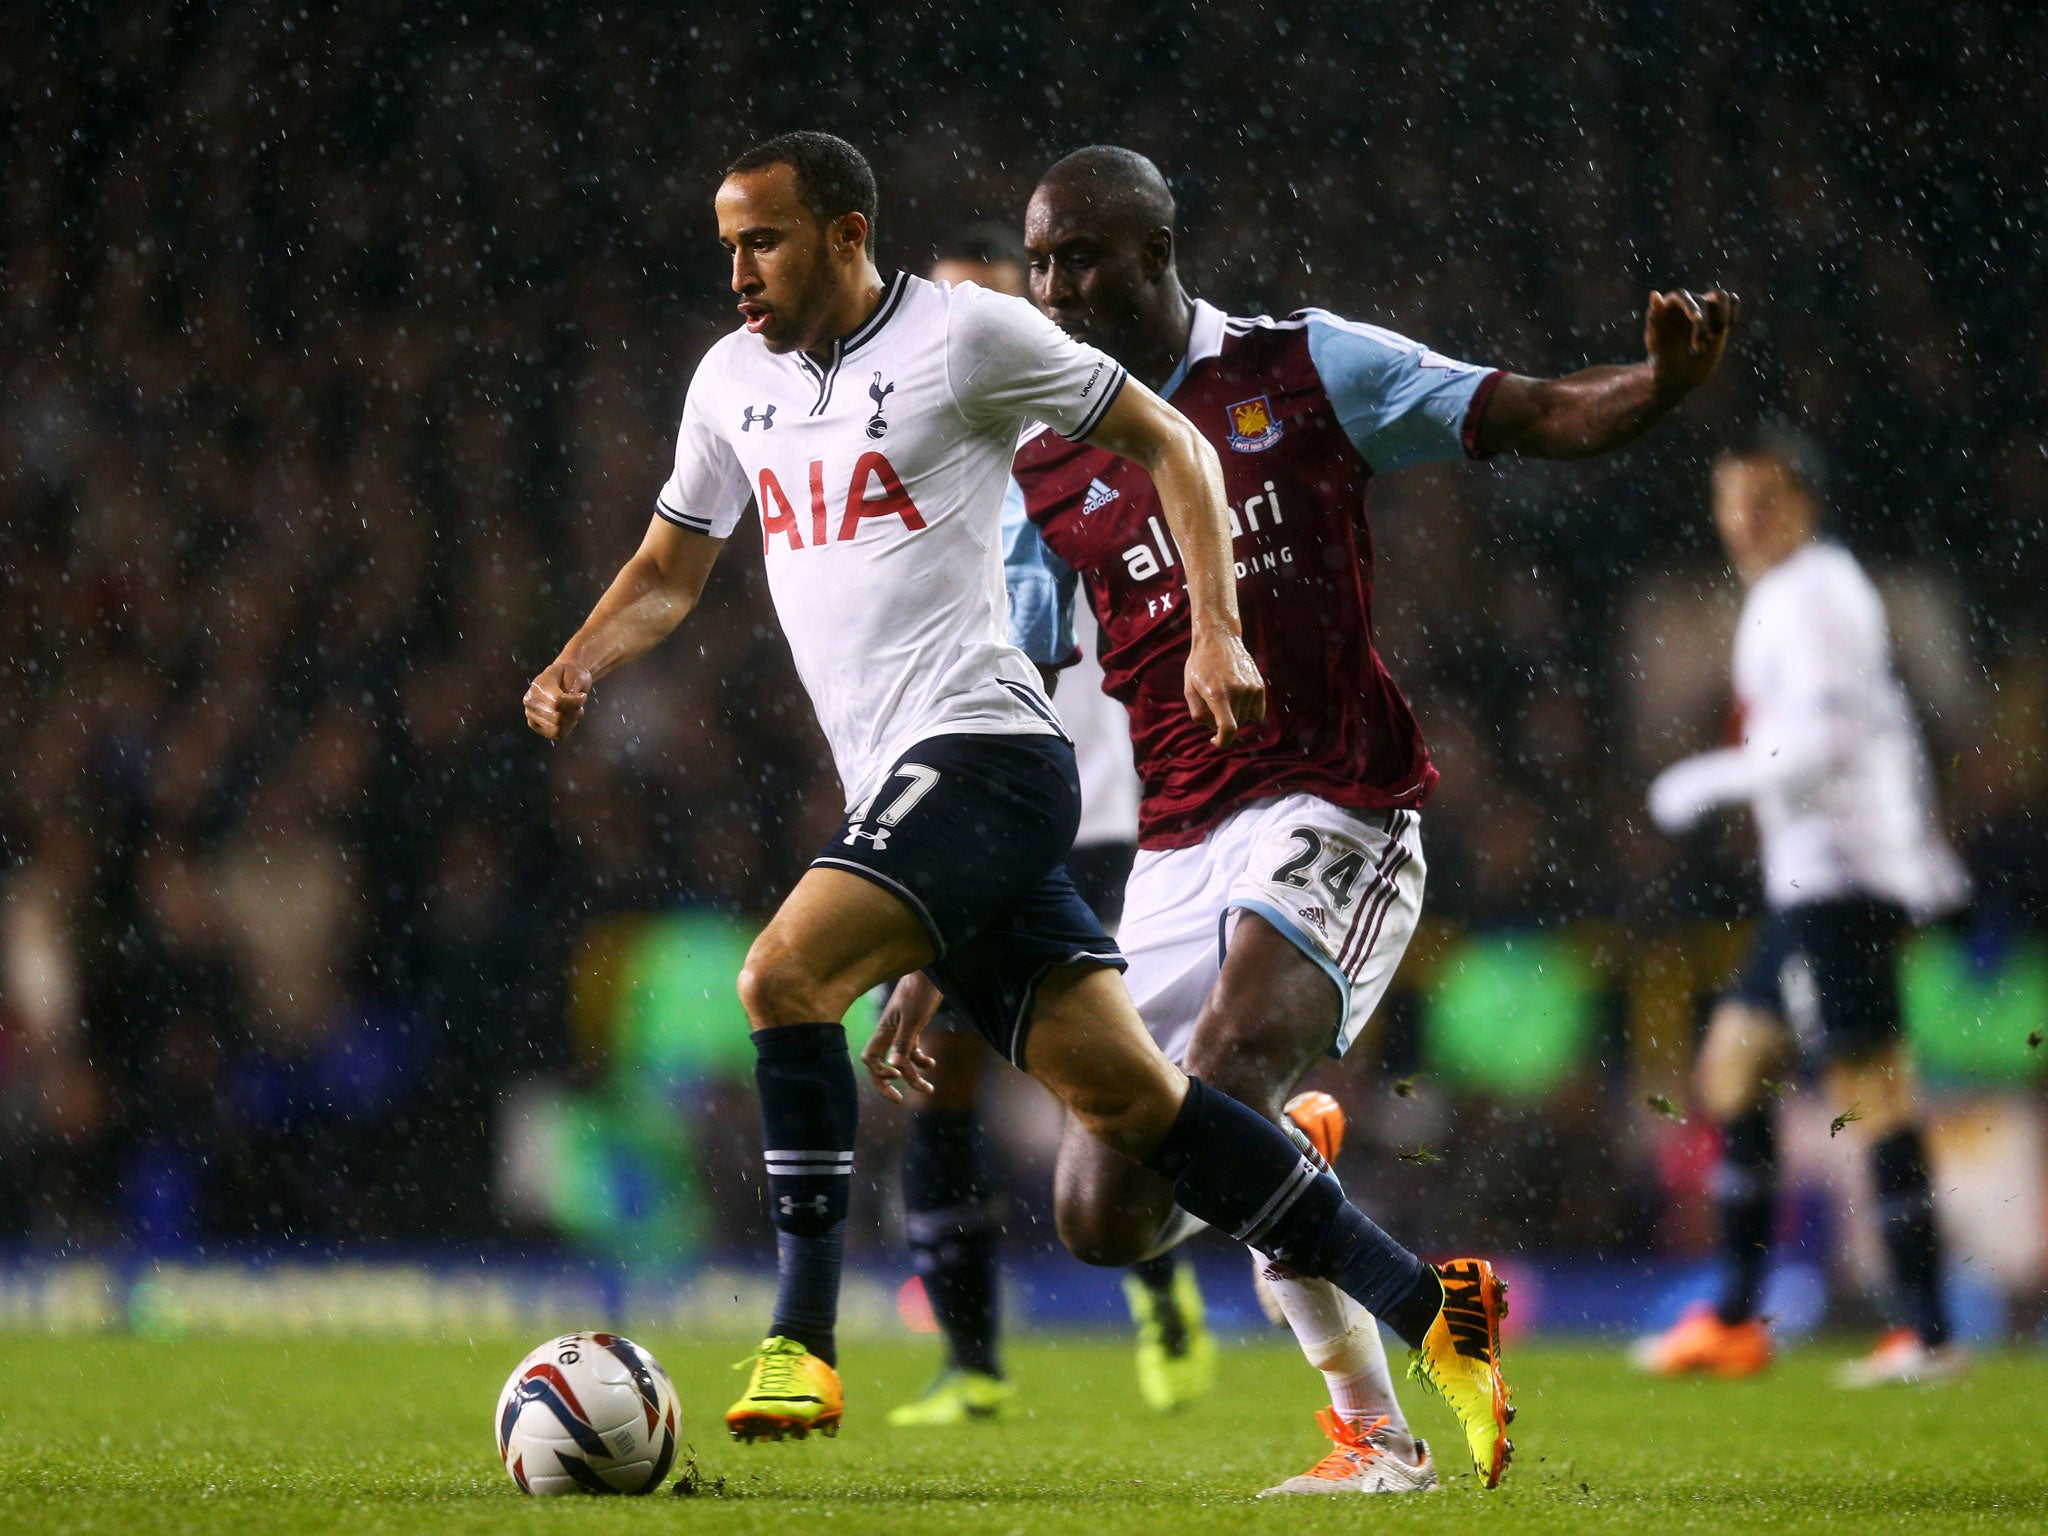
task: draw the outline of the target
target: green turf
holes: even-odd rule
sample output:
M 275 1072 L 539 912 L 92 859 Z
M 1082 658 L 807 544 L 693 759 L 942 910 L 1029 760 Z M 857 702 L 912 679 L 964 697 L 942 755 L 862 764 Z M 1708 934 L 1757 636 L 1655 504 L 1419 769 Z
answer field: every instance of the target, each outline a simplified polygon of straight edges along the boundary
M 1942 1390 L 1843 1395 L 1827 1385 L 1828 1355 L 1798 1353 L 1770 1379 L 1740 1384 L 1642 1381 L 1612 1351 L 1528 1347 L 1509 1359 L 1521 1409 L 1516 1467 L 1502 1490 L 1484 1495 L 1463 1475 L 1442 1495 L 1402 1500 L 1248 1502 L 1261 1486 L 1306 1467 L 1320 1445 L 1310 1415 L 1321 1400 L 1295 1355 L 1277 1343 L 1226 1347 L 1219 1390 L 1183 1415 L 1162 1419 L 1137 1404 L 1125 1345 L 1098 1338 L 1036 1341 L 1012 1351 L 1028 1414 L 1010 1426 L 912 1434 L 883 1428 L 879 1411 L 920 1385 L 931 1358 L 926 1346 L 858 1344 L 848 1352 L 851 1428 L 839 1440 L 741 1448 L 722 1439 L 718 1417 L 739 1381 L 726 1367 L 745 1346 L 642 1337 L 673 1372 L 702 1470 L 728 1479 L 725 1497 L 527 1500 L 515 1493 L 495 1460 L 488 1420 L 501 1380 L 531 1340 L 413 1342 L 109 1338 L 0 1333 L 8 1387 L 0 1403 L 0 1533 L 488 1533 L 686 1530 L 692 1533 L 1084 1533 L 1095 1536 L 1242 1531 L 1535 1532 L 1793 1530 L 1844 1532 L 2048 1529 L 2040 1417 L 2048 1399 L 2048 1359 L 2032 1355 L 1987 1356 L 1967 1380 Z M 1411 1389 L 1417 1429 L 1451 1449 L 1446 1411 Z

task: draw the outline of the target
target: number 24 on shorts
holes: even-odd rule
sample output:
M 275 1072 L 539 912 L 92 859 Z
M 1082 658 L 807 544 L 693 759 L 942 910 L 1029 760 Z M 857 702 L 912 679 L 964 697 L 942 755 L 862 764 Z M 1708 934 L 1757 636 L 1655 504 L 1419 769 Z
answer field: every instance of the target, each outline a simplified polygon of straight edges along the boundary
M 1346 848 L 1333 855 L 1316 875 L 1336 911 L 1344 912 L 1354 900 L 1354 887 L 1365 866 L 1366 856 L 1361 850 Z M 1305 889 L 1311 885 L 1311 872 L 1326 850 L 1322 835 L 1311 828 L 1293 828 L 1288 834 L 1299 846 L 1272 874 L 1274 882 Z

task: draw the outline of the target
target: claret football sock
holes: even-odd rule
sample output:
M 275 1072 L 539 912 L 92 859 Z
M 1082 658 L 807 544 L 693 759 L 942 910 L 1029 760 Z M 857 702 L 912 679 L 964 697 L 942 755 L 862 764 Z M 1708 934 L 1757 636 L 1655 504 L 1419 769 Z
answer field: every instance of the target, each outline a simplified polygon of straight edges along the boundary
M 950 1363 L 961 1369 L 1000 1377 L 998 1253 L 1001 1204 L 980 1118 L 976 1111 L 926 1111 L 913 1115 L 905 1157 L 904 1182 L 907 1234 L 916 1269 L 948 1347 Z
M 1196 1216 L 1304 1274 L 1327 1278 L 1390 1327 L 1412 1347 L 1418 1347 L 1441 1306 L 1442 1290 L 1433 1271 L 1347 1202 L 1334 1177 L 1315 1168 L 1278 1127 L 1232 1097 L 1191 1078 L 1188 1092 L 1169 1134 L 1143 1164 L 1172 1183 L 1178 1204 Z
M 1768 1104 L 1739 1116 L 1723 1127 L 1724 1151 L 1715 1176 L 1715 1197 L 1720 1213 L 1721 1235 L 1728 1277 L 1716 1312 L 1723 1323 L 1731 1326 L 1745 1321 L 1756 1314 L 1775 1221 L 1777 1186 L 1774 1121 Z
M 828 1363 L 836 1364 L 835 1330 L 858 1109 L 857 1091 L 844 1031 L 840 1024 L 806 1023 L 755 1030 L 756 1067 L 771 1218 L 778 1232 L 778 1291 L 770 1334 L 792 1338 Z
M 1895 1282 L 1907 1309 L 1907 1320 L 1930 1349 L 1948 1342 L 1950 1329 L 1941 1293 L 1941 1246 L 1924 1143 L 1917 1127 L 1907 1126 L 1871 1147 L 1871 1162 L 1885 1242 Z

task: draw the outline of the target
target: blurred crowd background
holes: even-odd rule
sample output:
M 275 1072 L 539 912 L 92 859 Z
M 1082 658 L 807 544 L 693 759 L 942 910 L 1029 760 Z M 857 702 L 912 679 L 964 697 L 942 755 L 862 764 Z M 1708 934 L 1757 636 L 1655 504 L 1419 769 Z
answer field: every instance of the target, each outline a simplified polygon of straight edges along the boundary
M 1354 1104 L 1354 1175 L 1372 1181 L 1376 1212 L 1426 1242 L 1685 1253 L 1707 1238 L 1711 1132 L 1645 1106 L 1684 1089 L 1683 1065 L 1752 906 L 1751 850 L 1738 820 L 1680 845 L 1648 828 L 1642 793 L 1663 763 L 1720 739 L 1735 592 L 1707 524 L 1707 474 L 1716 445 L 1767 415 L 1828 445 L 1835 529 L 1878 573 L 1941 770 L 1946 811 L 1981 900 L 1954 930 L 1928 936 L 1908 965 L 1923 1058 L 1941 1115 L 1995 1115 L 2039 1277 L 2044 1056 L 2024 1036 L 2048 1018 L 2048 329 L 2041 324 L 2048 22 L 2038 7 L 1901 0 L 1881 11 L 1731 0 L 1398 7 L 910 7 L 362 3 L 334 12 L 174 0 L 11 6 L 0 12 L 0 1238 L 33 1248 L 514 1239 L 639 1251 L 651 1259 L 746 1246 L 763 1233 L 743 1026 L 729 980 L 749 925 L 791 884 L 839 810 L 838 790 L 764 598 L 757 549 L 736 538 L 702 608 L 675 642 L 601 692 L 584 731 L 552 751 L 520 728 L 524 681 L 551 655 L 639 538 L 696 357 L 731 323 L 708 201 L 723 163 L 786 127 L 830 128 L 866 149 L 881 184 L 884 263 L 924 267 L 966 221 L 1010 223 L 1055 155 L 1120 142 L 1166 170 L 1180 200 L 1190 287 L 1238 314 L 1316 304 L 1529 374 L 1637 357 L 1647 291 L 1679 283 L 1734 288 L 1747 307 L 1729 364 L 1711 388 L 1641 446 L 1577 467 L 1511 463 L 1394 476 L 1374 487 L 1382 646 L 1445 772 L 1426 817 L 1430 926 L 1374 1039 L 1326 1084 Z M 1035 1089 L 1005 1085 L 1001 1118 L 1023 1170 L 1020 1231 L 1041 1211 L 1045 1130 Z M 862 1242 L 881 1248 L 892 1114 L 870 1114 Z

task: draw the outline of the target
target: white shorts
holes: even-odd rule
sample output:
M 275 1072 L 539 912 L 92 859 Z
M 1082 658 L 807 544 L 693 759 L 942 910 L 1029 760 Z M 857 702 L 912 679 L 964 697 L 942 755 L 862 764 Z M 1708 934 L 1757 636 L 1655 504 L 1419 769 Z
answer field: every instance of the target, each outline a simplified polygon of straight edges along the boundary
M 1347 810 L 1305 793 L 1250 804 L 1229 815 L 1199 844 L 1184 849 L 1139 851 L 1128 884 L 1118 942 L 1130 964 L 1125 979 L 1140 1015 L 1168 1057 L 1182 1061 L 1204 1001 L 1215 984 L 1239 913 L 1254 912 L 1271 924 L 1331 978 L 1340 996 L 1339 1024 L 1329 1054 L 1340 1057 L 1350 1048 L 1380 1002 L 1411 939 L 1421 910 L 1425 872 L 1416 811 Z

